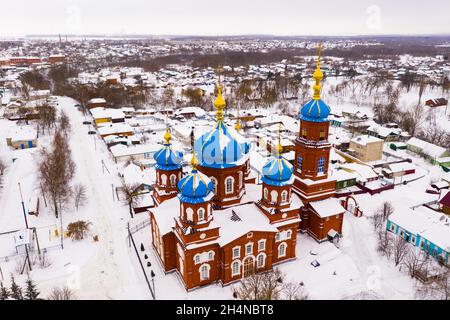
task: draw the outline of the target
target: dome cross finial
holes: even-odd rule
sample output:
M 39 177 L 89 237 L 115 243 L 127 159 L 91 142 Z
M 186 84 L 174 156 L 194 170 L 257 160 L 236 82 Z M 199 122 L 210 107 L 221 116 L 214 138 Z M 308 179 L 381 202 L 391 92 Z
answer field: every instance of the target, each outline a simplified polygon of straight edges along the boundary
M 215 101 L 214 102 L 214 106 L 215 106 L 217 110 L 216 117 L 219 121 L 223 119 L 223 110 L 225 107 L 225 101 L 222 96 L 222 89 L 220 73 L 221 71 L 221 67 L 219 64 L 218 69 L 218 81 L 217 96 Z
M 238 131 L 241 129 L 240 116 L 240 104 L 238 104 L 237 117 L 236 125 L 235 126 L 235 130 Z
M 321 87 L 321 82 L 323 78 L 323 74 L 320 68 L 320 60 L 322 44 L 320 43 L 318 46 L 318 55 L 317 66 L 315 72 L 313 73 L 313 77 L 315 81 L 315 83 L 313 87 L 313 93 L 314 91 L 313 98 L 314 100 L 318 100 L 322 98 L 320 97 Z
M 191 159 L 190 162 L 193 171 L 196 170 L 197 170 L 197 165 L 198 167 L 199 162 L 197 158 L 195 150 L 193 150 L 193 154 Z
M 281 123 L 279 124 L 278 133 L 278 142 L 275 150 L 278 157 L 279 156 L 280 156 L 283 150 L 283 148 L 281 142 Z

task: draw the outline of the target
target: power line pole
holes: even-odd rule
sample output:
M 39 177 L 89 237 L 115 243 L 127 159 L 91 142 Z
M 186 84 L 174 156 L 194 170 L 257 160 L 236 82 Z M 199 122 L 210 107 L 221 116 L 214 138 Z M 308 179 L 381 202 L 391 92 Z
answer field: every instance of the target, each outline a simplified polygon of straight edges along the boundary
M 18 182 L 19 191 L 20 193 L 21 201 L 23 212 L 25 223 L 26 228 L 28 231 L 28 224 L 27 217 L 24 204 L 22 192 L 20 182 Z

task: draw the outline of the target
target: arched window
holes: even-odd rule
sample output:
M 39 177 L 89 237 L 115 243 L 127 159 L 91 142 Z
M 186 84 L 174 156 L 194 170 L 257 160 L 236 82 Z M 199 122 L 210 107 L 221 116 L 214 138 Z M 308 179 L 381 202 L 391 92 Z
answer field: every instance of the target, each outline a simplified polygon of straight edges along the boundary
M 240 262 L 238 261 L 234 261 L 232 264 L 232 276 L 235 276 L 240 274 Z
M 326 158 L 322 157 L 318 160 L 318 173 L 324 173 L 325 169 L 325 159 Z
M 200 262 L 200 255 L 198 254 L 197 253 L 194 257 L 195 264 L 201 263 Z
M 215 255 L 214 251 L 210 251 L 209 253 L 208 251 L 208 260 L 213 260 L 214 259 L 214 255 Z
M 200 280 L 207 280 L 209 279 L 209 275 L 210 267 L 208 264 L 205 264 L 201 266 L 199 272 L 200 270 Z
M 189 221 L 193 221 L 193 216 L 194 212 L 192 208 L 190 208 L 190 207 L 186 209 L 186 216 L 187 214 L 186 219 Z
M 170 177 L 170 182 L 171 186 L 177 185 L 176 184 L 176 175 L 174 174 L 173 173 Z
M 278 248 L 278 258 L 281 258 L 286 256 L 286 242 L 285 244 L 284 242 L 280 244 Z
M 272 190 L 271 193 L 271 201 L 272 203 L 276 203 L 277 201 L 278 196 L 278 192 L 274 190 Z
M 203 221 L 205 217 L 205 212 L 204 208 L 200 208 L 197 210 L 198 220 L 199 222 Z
M 302 128 L 302 137 L 306 139 L 307 137 L 307 129 L 306 128 Z
M 263 268 L 265 265 L 265 258 L 266 258 L 265 254 L 262 253 L 257 256 L 257 267 L 259 268 Z
M 292 232 L 291 230 L 287 230 L 286 233 L 286 238 L 289 239 L 291 238 Z
M 281 196 L 281 200 L 282 202 L 286 202 L 288 197 L 288 191 L 284 190 L 283 192 L 282 190 Z
M 233 177 L 227 177 L 225 181 L 225 192 L 228 194 L 233 193 L 234 189 L 233 187 L 234 179 Z
M 213 193 L 216 194 L 217 194 L 217 182 L 216 178 L 212 177 L 210 177 L 211 180 L 213 184 Z
M 268 189 L 266 188 L 264 188 L 264 199 L 267 200 L 268 200 Z
M 302 167 L 303 159 L 301 155 L 300 154 L 297 158 L 297 169 L 298 171 L 302 171 Z
M 162 174 L 161 177 L 161 185 L 166 185 L 167 183 L 167 178 L 166 174 Z
M 319 140 L 325 140 L 325 130 L 323 129 L 321 129 L 320 132 Z

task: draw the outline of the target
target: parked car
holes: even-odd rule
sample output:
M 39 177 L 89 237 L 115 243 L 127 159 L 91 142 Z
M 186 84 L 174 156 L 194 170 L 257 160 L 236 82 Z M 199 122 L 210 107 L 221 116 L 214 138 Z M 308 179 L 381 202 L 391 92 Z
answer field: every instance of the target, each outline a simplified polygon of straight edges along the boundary
M 91 121 L 83 121 L 83 124 L 86 125 L 90 125 L 91 123 Z
M 90 135 L 92 135 L 96 134 L 96 132 L 91 130 L 92 131 L 88 131 L 89 136 Z

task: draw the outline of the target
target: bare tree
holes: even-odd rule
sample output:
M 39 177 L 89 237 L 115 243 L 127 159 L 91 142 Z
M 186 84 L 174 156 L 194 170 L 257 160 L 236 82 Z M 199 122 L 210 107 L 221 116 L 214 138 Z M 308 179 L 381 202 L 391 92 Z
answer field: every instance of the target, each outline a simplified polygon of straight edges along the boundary
M 58 217 L 59 213 L 68 202 L 71 196 L 70 187 L 70 183 L 74 175 L 75 169 L 76 166 L 71 157 L 71 152 L 66 140 L 59 130 L 55 135 L 51 149 L 43 148 L 40 153 L 41 160 L 38 166 L 39 176 L 43 191 L 49 198 L 56 217 Z
M 78 210 L 79 206 L 83 206 L 85 203 L 87 199 L 86 191 L 86 187 L 84 185 L 80 184 L 76 184 L 73 189 L 73 191 L 74 203 L 77 210 Z
M 305 291 L 304 286 L 302 282 L 297 283 L 291 282 L 293 283 L 286 283 L 283 287 L 282 292 L 284 300 L 309 300 L 309 296 Z
M 393 241 L 392 236 L 387 230 L 381 229 L 377 232 L 378 243 L 377 244 L 377 251 L 388 258 L 388 260 L 391 256 L 393 251 Z
M 375 231 L 377 231 L 381 230 L 384 224 L 384 218 L 382 213 L 378 212 L 376 212 L 371 218 L 372 224 L 374 228 Z
M 67 114 L 64 110 L 61 110 L 60 113 L 58 120 L 60 130 L 67 136 L 69 132 L 70 134 L 71 128 L 70 120 Z
M 408 242 L 400 236 L 396 236 L 394 241 L 393 244 L 393 257 L 395 265 L 396 266 L 398 266 L 405 258 L 409 253 L 410 250 Z
M 54 287 L 56 288 L 53 288 L 49 297 L 47 298 L 50 300 L 76 300 L 77 298 L 74 292 L 67 287 L 60 288 Z
M 132 218 L 133 218 L 133 207 L 139 204 L 140 201 L 143 195 L 138 191 L 141 185 L 137 184 L 128 184 L 124 183 L 122 186 L 121 191 L 124 197 L 123 202 L 127 205 L 129 206 L 129 212 Z
M 37 107 L 39 119 L 39 126 L 43 133 L 46 128 L 48 130 L 54 126 L 56 119 L 56 108 L 48 104 L 44 104 L 38 107 Z
M 408 252 L 409 253 L 405 256 L 403 264 L 407 267 L 409 275 L 413 278 L 417 276 L 417 273 L 423 271 L 427 265 L 428 261 L 426 254 L 422 251 L 415 249 L 413 249 Z
M 422 299 L 445 300 L 450 300 L 450 270 L 446 268 L 441 270 L 441 274 L 436 276 L 431 283 L 426 283 L 419 287 L 417 291 L 418 297 Z
M 387 201 L 385 202 L 384 202 L 379 210 L 383 217 L 383 221 L 386 221 L 389 217 L 394 211 L 394 209 L 391 203 Z
M 286 282 L 286 278 L 284 274 L 276 268 L 275 270 L 251 275 L 243 279 L 239 288 L 234 291 L 234 296 L 242 300 L 306 300 L 308 297 L 304 290 L 303 284 L 297 283 Z

